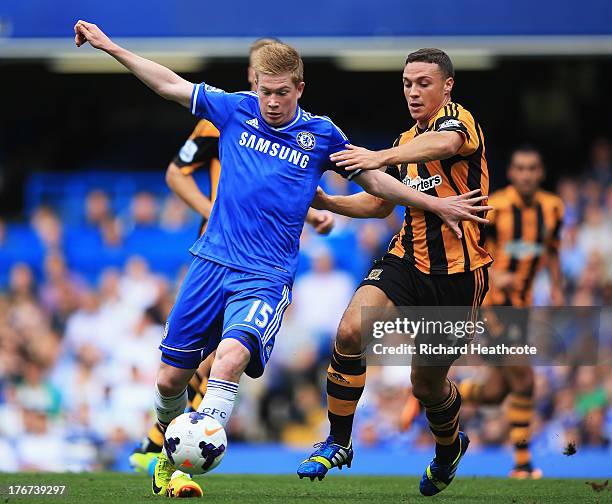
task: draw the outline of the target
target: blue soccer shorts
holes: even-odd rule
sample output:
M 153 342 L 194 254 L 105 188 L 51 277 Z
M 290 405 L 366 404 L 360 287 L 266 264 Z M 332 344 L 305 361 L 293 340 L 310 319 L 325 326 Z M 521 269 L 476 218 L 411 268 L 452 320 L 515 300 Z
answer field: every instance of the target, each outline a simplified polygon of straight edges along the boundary
M 261 376 L 273 350 L 276 334 L 280 328 L 284 312 L 291 302 L 291 288 L 280 280 L 261 275 L 237 270 L 196 256 L 191 264 L 180 289 L 174 306 L 167 321 L 160 347 L 163 362 L 172 366 L 187 369 L 194 369 L 211 353 L 215 350 L 223 338 L 232 338 L 241 342 L 251 352 L 251 358 L 245 372 L 253 378 Z

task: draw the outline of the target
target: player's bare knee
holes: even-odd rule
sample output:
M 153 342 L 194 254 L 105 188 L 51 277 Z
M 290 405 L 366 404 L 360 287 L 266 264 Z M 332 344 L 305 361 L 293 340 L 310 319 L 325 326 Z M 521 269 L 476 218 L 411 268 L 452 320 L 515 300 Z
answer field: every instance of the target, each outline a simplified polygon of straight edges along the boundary
M 361 334 L 361 326 L 359 318 L 345 314 L 340 323 L 337 331 L 336 340 L 336 346 L 339 352 L 347 355 L 361 353 L 363 346 Z
M 446 379 L 440 380 L 437 377 L 430 377 L 420 369 L 419 372 L 414 372 L 414 368 L 411 374 L 412 390 L 414 397 L 424 404 L 434 404 L 444 399 L 445 395 L 445 389 Z
M 249 362 L 250 358 L 250 351 L 240 343 L 235 340 L 228 340 L 219 346 L 211 371 L 211 375 L 218 379 L 238 382 L 241 376 Z
M 416 399 L 425 404 L 429 404 L 434 402 L 433 398 L 432 389 L 427 382 L 422 382 L 418 381 L 412 383 L 412 392 Z
M 162 396 L 169 397 L 175 396 L 184 391 L 190 378 L 185 372 L 185 370 L 180 369 L 169 366 L 160 367 L 157 377 L 157 386 L 159 391 Z

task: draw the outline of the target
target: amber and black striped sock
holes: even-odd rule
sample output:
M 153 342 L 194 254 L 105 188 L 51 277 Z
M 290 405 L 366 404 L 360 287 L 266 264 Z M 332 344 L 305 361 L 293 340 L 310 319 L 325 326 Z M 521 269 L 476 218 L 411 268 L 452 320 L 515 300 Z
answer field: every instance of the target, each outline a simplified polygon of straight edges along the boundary
M 510 438 L 514 448 L 514 454 L 515 466 L 521 468 L 528 468 L 531 464 L 531 456 L 529 446 L 531 435 L 530 425 L 534 415 L 534 406 L 533 393 L 529 394 L 510 393 L 509 398 L 507 416 L 510 428 Z
M 484 384 L 480 382 L 476 381 L 472 379 L 465 379 L 460 382 L 458 389 L 459 393 L 463 401 L 472 403 L 477 404 L 481 403 L 483 394 Z
M 200 375 L 197 371 L 189 382 L 188 391 L 189 407 L 196 412 L 203 398 L 206 393 L 208 382 L 208 378 Z
M 354 416 L 358 402 L 364 390 L 366 375 L 366 369 L 365 358 L 363 354 L 347 355 L 341 354 L 335 347 L 334 349 L 327 375 L 328 416 L 330 423 L 330 433 L 334 438 L 335 442 L 343 446 L 348 446 L 351 438 Z
M 141 447 L 144 452 L 160 453 L 162 449 L 164 437 L 164 430 L 161 429 L 164 428 L 156 422 L 150 429 L 148 434 L 143 443 Z
M 443 464 L 450 464 L 458 454 L 459 450 L 459 442 L 458 438 L 459 426 L 459 416 L 461 404 L 461 396 L 455 384 L 449 380 L 450 388 L 450 392 L 447 398 L 440 403 L 432 405 L 424 405 L 430 428 L 436 443 L 436 460 Z

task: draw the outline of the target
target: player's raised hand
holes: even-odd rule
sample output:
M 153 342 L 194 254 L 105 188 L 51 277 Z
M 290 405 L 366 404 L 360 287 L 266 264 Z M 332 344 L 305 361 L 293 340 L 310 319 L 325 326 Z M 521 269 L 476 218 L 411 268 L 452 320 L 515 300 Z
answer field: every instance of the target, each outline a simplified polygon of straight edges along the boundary
M 102 50 L 107 50 L 112 46 L 112 42 L 95 24 L 80 20 L 74 25 L 75 37 L 75 43 L 77 47 L 82 46 L 85 42 L 89 42 L 92 47 Z
M 479 188 L 467 193 L 456 196 L 445 197 L 438 200 L 438 205 L 436 212 L 455 234 L 459 239 L 463 236 L 458 222 L 465 220 L 485 224 L 489 222 L 486 218 L 481 217 L 477 214 L 491 210 L 493 210 L 493 207 L 486 205 L 487 196 L 476 196 L 481 192 Z
M 348 171 L 360 169 L 365 170 L 371 170 L 380 168 L 384 166 L 384 161 L 380 153 L 375 151 L 371 151 L 367 149 L 349 144 L 346 145 L 346 150 L 340 151 L 330 155 L 330 160 L 339 167 L 343 167 Z

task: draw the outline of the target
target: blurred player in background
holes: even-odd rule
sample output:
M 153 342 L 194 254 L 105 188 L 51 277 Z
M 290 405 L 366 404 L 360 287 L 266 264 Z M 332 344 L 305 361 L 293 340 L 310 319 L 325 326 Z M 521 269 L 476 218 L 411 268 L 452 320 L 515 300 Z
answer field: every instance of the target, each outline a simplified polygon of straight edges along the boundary
M 219 158 L 219 131 L 209 120 L 201 119 L 185 143 L 170 163 L 166 172 L 166 181 L 171 190 L 202 217 L 199 236 L 204 233 L 216 197 L 221 170 Z M 151 472 L 154 467 L 157 455 L 161 452 L 164 438 L 162 426 L 156 422 L 150 429 L 148 434 L 141 445 L 135 449 L 130 458 L 131 467 L 138 472 Z M 188 397 L 188 408 L 194 411 L 198 408 L 206 392 L 208 379 L 214 356 L 214 351 L 201 364 L 189 382 L 187 389 Z M 334 220 L 331 214 L 310 208 L 305 219 L 320 234 L 328 234 L 333 227 Z M 247 75 L 251 90 L 255 90 L 255 73 L 252 65 L 254 54 L 262 47 L 277 40 L 269 38 L 263 38 L 255 41 L 250 48 Z M 203 193 L 193 177 L 193 173 L 201 168 L 207 170 L 210 177 L 210 194 Z
M 228 93 L 207 84 L 194 85 L 163 66 L 132 53 L 115 44 L 95 24 L 79 21 L 75 26 L 75 44 L 80 46 L 87 42 L 112 56 L 160 96 L 189 108 L 195 116 L 210 120 L 220 131 L 221 174 L 217 198 L 205 233 L 192 247 L 193 259 L 167 323 L 160 347 L 162 354 L 155 389 L 155 402 L 158 421 L 164 427 L 184 411 L 187 403 L 187 385 L 202 360 L 216 349 L 206 393 L 197 411 L 225 426 L 230 418 L 242 373 L 254 378 L 261 376 L 270 357 L 285 310 L 291 301 L 291 289 L 297 265 L 300 236 L 306 215 L 324 170 L 334 169 L 343 176 L 354 180 L 369 192 L 397 203 L 426 209 L 438 215 L 458 235 L 461 219 L 486 222 L 475 214 L 482 212 L 480 190 L 442 199 L 421 193 L 376 170 L 348 172 L 331 164 L 328 156 L 345 148 L 348 139 L 329 118 L 304 112 L 298 105 L 304 89 L 302 60 L 295 49 L 280 43 L 267 44 L 254 55 L 257 92 Z M 162 451 L 158 457 L 152 483 L 153 494 L 202 496 L 201 487 L 173 466 L 167 453 Z
M 564 206 L 562 200 L 554 194 L 541 190 L 540 185 L 546 174 L 540 152 L 531 146 L 523 146 L 516 149 L 512 154 L 507 173 L 510 185 L 492 194 L 489 201 L 494 210 L 489 214 L 490 224 L 487 228 L 487 244 L 495 260 L 491 269 L 491 290 L 485 300 L 485 305 L 524 308 L 531 306 L 533 281 L 538 271 L 545 266 L 549 271 L 551 303 L 555 306 L 564 306 L 562 279 L 559 256 L 560 231 L 563 219 Z M 510 428 L 510 438 L 514 448 L 514 467 L 509 476 L 520 479 L 541 478 L 542 472 L 533 466 L 529 449 L 531 423 L 534 415 L 534 372 L 531 366 L 495 360 L 494 356 L 487 356 L 490 365 L 486 369 L 486 380 L 467 379 L 462 381 L 459 389 L 464 400 L 472 403 L 492 405 L 500 404 L 507 398 L 507 417 Z M 520 340 L 527 337 L 527 312 L 517 311 L 517 325 L 489 324 L 487 336 L 490 344 L 495 344 L 495 336 L 516 339 L 509 331 L 518 330 Z
M 298 468 L 298 476 L 322 479 L 331 467 L 350 466 L 353 456 L 351 437 L 354 415 L 366 381 L 365 343 L 361 333 L 362 308 L 402 306 L 466 306 L 466 320 L 470 320 L 483 300 L 488 288 L 487 266 L 493 261 L 484 246 L 483 222 L 464 222 L 460 224 L 462 234 L 458 238 L 435 214 L 416 208 L 406 207 L 404 226 L 391 241 L 387 254 L 376 262 L 355 293 L 340 323 L 327 376 L 328 415 L 331 435 Z M 455 77 L 453 66 L 447 54 L 438 49 L 422 49 L 408 55 L 403 75 L 404 91 L 410 113 L 416 124 L 398 138 L 391 149 L 375 152 L 353 146 L 332 156 L 337 165 L 349 169 L 375 170 L 386 167 L 386 173 L 407 185 L 434 196 L 444 197 L 478 189 L 485 196 L 488 192 L 489 180 L 482 129 L 470 111 L 450 99 Z M 436 444 L 435 457 L 423 474 L 419 489 L 423 495 L 436 495 L 451 483 L 460 460 L 468 447 L 469 439 L 459 428 L 460 395 L 457 386 L 447 378 L 449 367 L 458 356 L 449 355 L 438 359 L 416 354 L 412 360 L 411 379 L 414 394 L 424 407 Z M 329 196 L 319 191 L 315 205 L 349 217 L 385 217 L 393 210 L 394 204 L 364 193 L 348 196 Z M 419 333 L 415 342 L 417 346 L 426 340 Z

